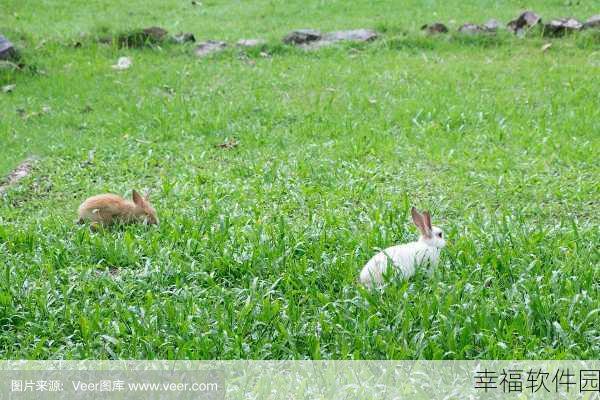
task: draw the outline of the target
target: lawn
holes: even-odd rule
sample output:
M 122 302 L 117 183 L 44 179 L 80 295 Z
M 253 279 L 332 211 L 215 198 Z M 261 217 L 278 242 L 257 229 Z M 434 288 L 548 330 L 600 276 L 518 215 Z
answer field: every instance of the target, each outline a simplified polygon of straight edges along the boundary
M 504 31 L 491 37 L 423 36 L 419 25 L 440 20 L 455 30 L 463 22 L 482 22 L 493 17 L 506 22 L 524 10 L 518 1 L 229 1 L 99 1 L 2 1 L 0 31 L 21 47 L 27 66 L 22 71 L 0 70 L 0 85 L 16 84 L 12 93 L 0 93 L 0 176 L 5 176 L 29 155 L 38 157 L 30 174 L 0 196 L 0 358 L 51 359 L 305 359 L 599 359 L 600 352 L 600 29 L 551 40 L 534 33 L 521 40 Z M 381 290 L 366 290 L 356 283 L 361 266 L 380 248 L 416 239 L 417 231 L 409 222 L 410 205 L 431 210 L 433 222 L 445 230 L 449 243 L 432 275 L 421 271 L 408 281 L 391 281 Z M 74 223 L 77 207 L 88 196 L 106 191 L 128 196 L 132 189 L 148 190 L 162 222 L 158 227 L 124 226 L 95 233 Z M 263 52 L 231 48 L 203 59 L 195 58 L 192 45 L 171 45 L 129 50 L 96 42 L 99 36 L 152 25 L 194 33 L 197 39 L 235 40 L 256 37 L 268 40 Z M 296 27 L 322 29 L 377 28 L 380 39 L 368 44 L 342 44 L 310 52 L 280 44 L 283 35 Z M 589 2 L 531 0 L 528 5 L 544 17 L 573 16 L 584 19 L 600 11 Z M 133 67 L 121 72 L 110 68 L 122 56 L 132 57 Z

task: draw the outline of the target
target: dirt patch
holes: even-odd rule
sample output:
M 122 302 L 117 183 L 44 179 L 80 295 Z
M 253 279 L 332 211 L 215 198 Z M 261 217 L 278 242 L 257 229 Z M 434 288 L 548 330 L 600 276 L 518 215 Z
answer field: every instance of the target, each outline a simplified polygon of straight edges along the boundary
M 97 276 L 99 277 L 106 276 L 112 278 L 118 278 L 121 273 L 121 268 L 117 266 L 111 265 L 108 266 L 103 268 L 99 268 L 95 271 Z
M 0 195 L 4 194 L 10 187 L 16 184 L 21 180 L 30 174 L 37 159 L 36 157 L 29 157 L 20 164 L 6 177 L 0 181 Z
M 231 139 L 227 139 L 225 142 L 218 144 L 215 145 L 216 148 L 222 148 L 220 149 L 230 150 L 235 148 L 239 146 L 239 142 L 237 139 L 233 138 Z

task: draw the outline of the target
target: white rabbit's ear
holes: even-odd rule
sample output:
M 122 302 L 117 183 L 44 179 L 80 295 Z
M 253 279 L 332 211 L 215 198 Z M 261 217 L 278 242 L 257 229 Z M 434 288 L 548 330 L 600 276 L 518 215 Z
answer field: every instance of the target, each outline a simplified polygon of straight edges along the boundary
M 411 213 L 413 222 L 419 229 L 423 234 L 424 232 L 424 223 L 422 215 L 418 212 L 414 205 L 411 209 Z
M 422 235 L 426 237 L 431 237 L 431 229 L 427 226 L 424 215 L 420 214 L 416 209 L 415 207 L 412 207 L 411 211 L 412 217 L 414 224 L 418 227 L 421 232 Z
M 431 232 L 432 229 L 431 218 L 429 211 L 424 211 L 422 215 L 423 215 L 424 219 L 425 227 Z
M 421 227 L 422 219 L 421 221 L 421 216 L 420 214 L 414 206 L 411 209 L 411 213 L 413 222 L 417 227 Z

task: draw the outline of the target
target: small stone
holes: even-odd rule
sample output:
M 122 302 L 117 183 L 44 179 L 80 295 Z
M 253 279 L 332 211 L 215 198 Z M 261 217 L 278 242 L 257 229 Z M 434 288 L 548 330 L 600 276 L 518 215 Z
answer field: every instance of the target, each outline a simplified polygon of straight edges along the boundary
M 178 44 L 181 44 L 189 42 L 196 42 L 195 36 L 191 33 L 180 33 L 178 34 L 173 36 L 173 41 Z
M 148 27 L 150 28 L 138 29 L 120 34 L 115 37 L 106 37 L 100 38 L 100 42 L 105 43 L 109 43 L 116 42 L 120 47 L 139 48 L 160 43 L 166 38 L 168 32 L 162 28 L 158 27 Z
M 323 37 L 320 31 L 309 29 L 302 29 L 293 31 L 287 35 L 283 39 L 284 44 L 294 44 L 298 45 L 320 40 Z
M 117 62 L 116 64 L 112 65 L 112 68 L 116 70 L 125 70 L 130 68 L 132 64 L 132 59 L 129 57 L 120 57 Z
M 421 27 L 421 30 L 425 30 L 428 34 L 435 34 L 446 33 L 450 32 L 446 25 L 442 24 L 443 23 L 435 22 L 437 23 L 430 24 L 426 24 Z
M 579 21 L 573 18 L 562 18 L 560 19 L 553 19 L 548 23 L 544 25 L 544 35 L 549 36 L 560 36 L 569 33 L 581 30 L 583 28 L 583 24 Z
M 262 46 L 266 44 L 266 41 L 262 39 L 241 39 L 236 42 L 237 47 L 255 47 Z
M 153 26 L 154 27 L 144 28 L 142 32 L 149 38 L 156 42 L 161 41 L 164 39 L 168 32 L 164 29 L 159 27 Z
M 356 29 L 354 30 L 336 31 L 328 33 L 324 35 L 323 40 L 333 42 L 342 41 L 346 41 L 365 42 L 374 40 L 379 36 L 375 31 L 368 29 Z
M 484 32 L 484 29 L 478 25 L 470 23 L 467 23 L 463 25 L 458 29 L 459 32 L 464 34 L 471 35 L 480 34 Z
M 485 31 L 490 32 L 495 32 L 500 28 L 501 24 L 498 20 L 492 19 L 490 19 L 482 25 L 482 27 Z
M 526 11 L 519 17 L 519 21 L 524 21 L 524 24 L 531 27 L 541 22 L 541 17 L 535 13 L 530 11 Z
M 596 28 L 600 28 L 600 14 L 590 17 L 584 24 L 583 27 L 585 29 Z
M 506 26 L 516 34 L 522 34 L 527 28 L 527 30 L 542 22 L 541 17 L 532 11 L 526 11 L 520 15 L 517 19 L 510 21 Z
M 326 46 L 332 45 L 332 44 L 344 41 L 357 42 L 366 42 L 374 40 L 379 36 L 375 31 L 368 29 L 357 29 L 353 30 L 336 31 L 325 33 L 320 39 L 312 41 L 296 44 L 305 50 L 316 50 Z
M 220 41 L 208 40 L 208 41 L 200 43 L 196 48 L 195 52 L 198 57 L 204 57 L 212 53 L 223 51 L 228 45 L 224 42 Z
M 16 85 L 14 84 L 8 84 L 10 85 L 6 85 L 2 86 L 2 92 L 5 93 L 10 93 L 15 89 Z
M 13 60 L 18 58 L 18 53 L 14 46 L 7 38 L 0 34 L 0 60 Z

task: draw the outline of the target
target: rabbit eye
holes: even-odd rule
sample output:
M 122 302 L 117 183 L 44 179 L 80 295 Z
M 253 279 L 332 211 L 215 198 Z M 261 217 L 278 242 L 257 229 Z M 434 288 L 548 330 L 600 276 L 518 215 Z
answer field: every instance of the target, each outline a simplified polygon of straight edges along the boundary
M 440 238 L 444 237 L 443 236 L 443 233 L 441 232 L 440 232 L 436 235 Z

